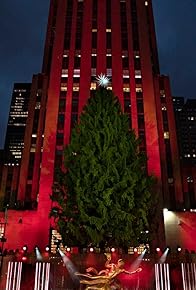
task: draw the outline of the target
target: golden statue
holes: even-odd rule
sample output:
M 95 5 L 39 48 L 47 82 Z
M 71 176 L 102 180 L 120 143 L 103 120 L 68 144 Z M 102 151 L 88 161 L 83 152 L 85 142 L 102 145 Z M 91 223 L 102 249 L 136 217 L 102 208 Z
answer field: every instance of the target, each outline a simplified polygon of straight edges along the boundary
M 140 272 L 143 268 L 139 268 L 134 271 L 129 272 L 124 269 L 124 261 L 120 258 L 116 264 L 112 263 L 110 263 L 111 261 L 111 254 L 107 253 L 106 254 L 107 260 L 105 264 L 105 269 L 98 272 L 95 268 L 91 267 L 86 269 L 87 274 L 75 273 L 78 276 L 82 278 L 80 281 L 80 285 L 86 285 L 86 286 L 85 290 L 109 290 L 113 289 L 114 286 L 116 290 L 117 289 L 121 289 L 120 285 L 115 281 L 115 279 L 119 274 L 123 273 L 128 274 L 132 274 Z

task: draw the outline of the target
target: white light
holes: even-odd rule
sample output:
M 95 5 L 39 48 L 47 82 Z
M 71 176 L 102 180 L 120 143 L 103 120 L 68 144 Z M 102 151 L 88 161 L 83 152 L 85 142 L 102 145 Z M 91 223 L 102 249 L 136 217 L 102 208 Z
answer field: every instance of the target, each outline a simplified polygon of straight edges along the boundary
M 165 208 L 163 210 L 164 214 L 166 212 L 168 212 L 168 210 L 169 209 Z
M 49 252 L 50 249 L 49 246 L 46 246 L 45 250 L 47 251 L 45 252 Z
M 111 248 L 111 252 L 115 252 L 115 248 Z
M 101 73 L 101 74 L 96 77 L 97 82 L 99 86 L 103 87 L 107 87 L 107 86 L 109 83 L 109 79 L 110 78 L 106 77 L 106 75 Z
M 27 251 L 27 246 L 25 244 L 22 249 L 24 250 L 22 251 Z
M 91 252 L 95 251 L 94 250 L 92 247 L 88 250 Z

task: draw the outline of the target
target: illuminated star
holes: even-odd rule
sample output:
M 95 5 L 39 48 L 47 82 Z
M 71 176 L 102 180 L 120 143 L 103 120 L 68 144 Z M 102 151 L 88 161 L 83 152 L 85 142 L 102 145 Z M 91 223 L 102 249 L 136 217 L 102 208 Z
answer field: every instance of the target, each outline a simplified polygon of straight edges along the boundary
M 106 75 L 101 73 L 101 74 L 96 77 L 97 82 L 99 86 L 103 87 L 107 87 L 107 86 L 109 83 L 109 79 L 110 78 L 106 77 Z

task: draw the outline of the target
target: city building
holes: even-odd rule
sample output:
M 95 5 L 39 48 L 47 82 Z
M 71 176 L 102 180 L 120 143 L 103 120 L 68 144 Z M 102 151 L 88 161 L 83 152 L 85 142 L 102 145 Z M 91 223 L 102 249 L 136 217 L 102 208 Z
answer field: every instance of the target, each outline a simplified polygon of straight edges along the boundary
M 28 114 L 28 107 L 30 95 L 31 85 L 30 83 L 15 83 L 14 85 L 10 109 L 7 129 L 4 149 L 6 153 L 6 159 L 7 163 L 11 163 L 16 164 L 20 163 L 23 147 L 24 149 L 24 138 L 26 125 Z
M 185 209 L 196 209 L 196 99 L 187 99 L 185 103 L 184 98 L 180 97 L 173 97 L 173 101 L 175 114 L 177 134 L 180 154 L 180 159 L 182 175 L 183 185 L 183 189 L 185 201 Z
M 19 176 L 22 153 L 24 146 L 24 139 L 27 119 L 28 117 L 28 106 L 30 97 L 31 85 L 30 83 L 15 83 L 13 89 L 11 102 L 9 115 L 4 149 L 3 154 L 1 160 L 1 168 L 0 191 L 0 209 L 4 208 L 8 205 L 12 208 L 16 208 L 18 182 Z
M 51 0 L 49 14 L 42 72 L 33 76 L 24 141 L 24 146 L 19 174 L 17 191 L 14 200 L 19 210 L 8 210 L 7 247 L 17 248 L 25 243 L 32 247 L 36 245 L 43 247 L 48 244 L 51 232 L 51 222 L 48 217 L 51 207 L 50 195 L 55 178 L 55 168 L 62 164 L 63 146 L 69 143 L 71 130 L 75 122 L 77 122 L 89 96 L 93 96 L 94 92 L 97 87 L 96 77 L 104 73 L 110 80 L 107 90 L 112 90 L 118 97 L 124 111 L 128 114 L 131 127 L 141 139 L 140 149 L 148 155 L 147 166 L 148 173 L 155 175 L 158 181 L 157 191 L 160 197 L 161 206 L 174 210 L 184 208 L 184 199 L 180 171 L 180 166 L 172 99 L 168 77 L 160 75 L 152 6 L 152 1 L 136 0 L 60 0 Z M 2 190 L 1 195 L 6 197 L 7 192 Z M 160 239 L 163 243 L 164 238 L 160 235 Z M 15 236 L 12 240 L 13 231 Z

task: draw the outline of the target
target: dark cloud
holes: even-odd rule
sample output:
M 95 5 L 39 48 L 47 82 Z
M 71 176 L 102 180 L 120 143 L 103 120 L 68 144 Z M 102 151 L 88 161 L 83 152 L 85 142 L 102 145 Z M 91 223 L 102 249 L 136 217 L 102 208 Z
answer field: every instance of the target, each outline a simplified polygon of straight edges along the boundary
M 2 0 L 0 4 L 0 24 L 1 30 L 0 53 L 0 149 L 3 145 L 12 91 L 14 82 L 31 82 L 32 74 L 40 71 L 42 63 L 43 49 L 46 29 L 49 4 L 49 0 Z M 173 94 L 188 97 L 196 97 L 194 90 L 195 77 L 196 73 L 196 56 L 195 52 L 196 42 L 196 34 L 195 30 L 196 24 L 196 0 L 153 0 L 154 12 L 161 68 L 161 72 L 170 75 Z

